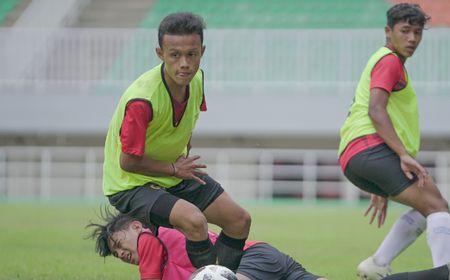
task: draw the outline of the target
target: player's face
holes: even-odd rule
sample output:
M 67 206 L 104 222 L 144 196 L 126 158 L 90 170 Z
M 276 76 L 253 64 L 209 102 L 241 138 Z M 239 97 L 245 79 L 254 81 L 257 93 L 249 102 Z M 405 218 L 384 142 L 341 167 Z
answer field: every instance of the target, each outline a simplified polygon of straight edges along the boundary
M 386 27 L 385 32 L 388 39 L 388 43 L 395 51 L 398 54 L 404 59 L 412 56 L 419 45 L 422 38 L 423 26 L 417 25 L 412 25 L 407 22 L 402 22 L 396 23 L 392 29 L 388 26 Z
M 109 242 L 109 247 L 111 251 L 113 256 L 118 258 L 125 262 L 132 264 L 138 264 L 139 260 L 137 250 L 137 243 L 139 234 L 142 230 L 142 225 L 138 222 L 133 222 L 127 229 L 116 232 L 111 235 L 111 239 Z
M 187 35 L 163 35 L 162 48 L 157 48 L 156 51 L 159 57 L 165 64 L 164 72 L 166 81 L 169 85 L 169 87 L 184 87 L 188 85 L 196 73 L 199 68 L 201 58 L 204 52 L 205 48 L 202 44 L 200 35 L 196 34 L 191 34 Z

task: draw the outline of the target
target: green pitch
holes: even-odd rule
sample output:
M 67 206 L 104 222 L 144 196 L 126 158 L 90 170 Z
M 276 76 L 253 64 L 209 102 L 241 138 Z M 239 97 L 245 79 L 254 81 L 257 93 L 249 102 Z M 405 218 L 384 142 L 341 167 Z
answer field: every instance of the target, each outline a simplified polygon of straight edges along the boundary
M 111 257 L 104 259 L 95 254 L 93 241 L 84 239 L 88 232 L 84 227 L 89 221 L 98 222 L 97 214 L 101 205 L 106 205 L 103 200 L 93 202 L 50 202 L 46 203 L 28 202 L 0 202 L 0 279 L 59 279 L 139 279 L 137 267 L 123 263 Z M 347 280 L 356 279 L 355 268 L 358 263 L 373 252 L 394 221 L 406 208 L 390 205 L 386 225 L 380 229 L 367 224 L 367 219 L 362 217 L 366 204 L 350 205 L 330 202 L 306 203 L 298 201 L 288 202 L 240 202 L 244 207 L 249 210 L 253 218 L 251 238 L 268 242 L 296 259 L 312 272 L 326 276 L 331 280 Z M 408 270 L 414 270 L 432 267 L 431 258 L 424 235 L 393 263 L 393 269 L 398 272 Z

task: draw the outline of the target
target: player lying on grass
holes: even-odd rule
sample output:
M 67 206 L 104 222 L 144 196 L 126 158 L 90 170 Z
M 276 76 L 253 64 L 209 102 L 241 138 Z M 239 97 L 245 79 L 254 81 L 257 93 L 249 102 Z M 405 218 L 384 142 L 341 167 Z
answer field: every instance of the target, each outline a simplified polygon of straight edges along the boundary
M 196 269 L 191 263 L 186 251 L 184 235 L 175 229 L 161 227 L 156 234 L 145 228 L 141 222 L 124 214 L 113 214 L 108 210 L 102 214 L 105 224 L 90 223 L 87 227 L 94 229 L 89 236 L 96 241 L 96 252 L 103 257 L 113 255 L 125 262 L 139 266 L 140 279 L 165 279 L 169 280 L 178 279 L 187 279 Z M 249 280 L 266 279 L 275 280 L 279 279 L 294 280 L 326 280 L 307 271 L 295 260 L 266 243 L 258 241 L 247 241 L 244 248 L 244 253 L 237 271 L 238 280 Z M 209 236 L 212 242 L 216 242 L 217 234 L 210 231 Z
M 435 268 L 427 270 L 412 272 L 408 272 L 396 274 L 383 278 L 383 280 L 450 280 L 449 267 L 450 269 L 450 263 L 446 265 L 445 265 Z

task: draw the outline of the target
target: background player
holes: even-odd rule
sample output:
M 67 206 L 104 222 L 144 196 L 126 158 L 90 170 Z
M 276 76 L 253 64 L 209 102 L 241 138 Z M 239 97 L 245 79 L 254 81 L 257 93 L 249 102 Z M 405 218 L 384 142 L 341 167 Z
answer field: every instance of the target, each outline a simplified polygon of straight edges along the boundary
M 383 225 L 386 215 L 388 199 L 410 206 L 416 210 L 408 213 L 403 218 L 415 226 L 423 224 L 422 218 L 426 216 L 428 244 L 431 250 L 434 266 L 440 266 L 447 263 L 450 259 L 450 216 L 447 203 L 423 166 L 414 158 L 419 149 L 420 143 L 419 117 L 415 93 L 404 65 L 406 59 L 412 56 L 421 42 L 423 29 L 429 17 L 415 4 L 402 3 L 391 7 L 387 12 L 387 26 L 385 27 L 386 45 L 373 54 L 362 73 L 349 114 L 341 130 L 341 140 L 339 148 L 340 163 L 346 177 L 359 188 L 371 193 L 371 203 L 366 214 L 373 210 L 370 223 L 377 217 L 379 226 Z M 389 263 L 384 263 L 382 259 L 370 258 L 358 266 L 358 274 L 364 279 L 378 279 L 390 273 Z M 405 238 L 402 232 L 408 232 L 408 229 L 401 229 L 388 236 L 389 245 Z M 413 235 L 406 242 L 412 242 L 418 235 Z M 397 223 L 396 228 L 401 227 L 406 223 Z

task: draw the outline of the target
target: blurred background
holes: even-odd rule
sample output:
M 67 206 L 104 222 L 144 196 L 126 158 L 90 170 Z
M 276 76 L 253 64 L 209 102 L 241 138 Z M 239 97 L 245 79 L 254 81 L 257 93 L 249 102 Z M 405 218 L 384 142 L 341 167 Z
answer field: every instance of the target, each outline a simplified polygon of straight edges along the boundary
M 277 198 L 295 198 L 304 200 L 333 199 L 354 202 L 368 197 L 345 180 L 338 166 L 337 151 L 339 130 L 347 114 L 359 76 L 370 55 L 384 44 L 385 12 L 396 1 L 324 0 L 207 0 L 0 0 L 0 200 L 12 201 L 24 199 L 102 199 L 101 183 L 104 139 L 109 121 L 120 96 L 129 84 L 142 73 L 160 63 L 154 51 L 157 46 L 157 28 L 160 20 L 170 12 L 191 11 L 204 17 L 207 25 L 205 36 L 206 51 L 201 66 L 205 71 L 205 89 L 208 111 L 202 114 L 193 138 L 193 153 L 201 155 L 209 173 L 235 198 L 266 200 Z M 418 156 L 434 177 L 445 196 L 450 199 L 450 19 L 450 2 L 446 0 L 409 1 L 419 3 L 432 18 L 417 53 L 405 63 L 418 95 L 422 132 L 422 151 Z

